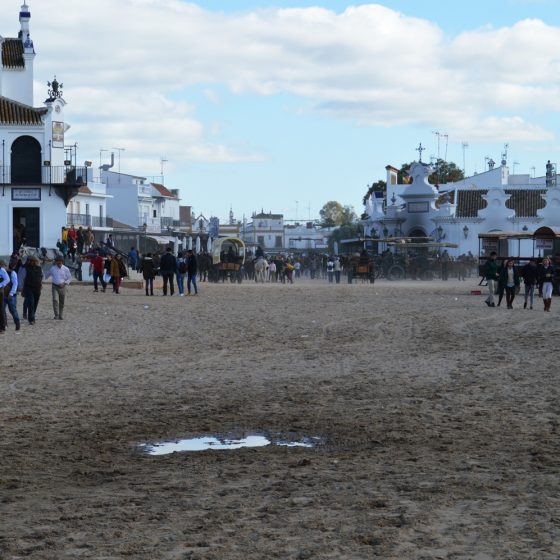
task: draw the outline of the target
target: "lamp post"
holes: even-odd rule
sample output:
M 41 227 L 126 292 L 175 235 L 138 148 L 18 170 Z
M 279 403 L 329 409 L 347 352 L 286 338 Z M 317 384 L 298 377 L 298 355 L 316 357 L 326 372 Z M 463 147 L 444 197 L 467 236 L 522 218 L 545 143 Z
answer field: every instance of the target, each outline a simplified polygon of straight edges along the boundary
M 466 239 L 468 238 L 469 230 L 468 226 L 466 224 L 463 229 L 464 238 Z

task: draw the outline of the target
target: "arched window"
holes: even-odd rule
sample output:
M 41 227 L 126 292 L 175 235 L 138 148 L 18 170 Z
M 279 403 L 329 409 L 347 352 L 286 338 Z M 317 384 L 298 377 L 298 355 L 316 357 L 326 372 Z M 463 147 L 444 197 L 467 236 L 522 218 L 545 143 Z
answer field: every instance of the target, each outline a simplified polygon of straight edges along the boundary
M 41 145 L 36 139 L 30 136 L 20 136 L 13 142 L 11 152 L 11 180 L 12 184 L 41 184 Z

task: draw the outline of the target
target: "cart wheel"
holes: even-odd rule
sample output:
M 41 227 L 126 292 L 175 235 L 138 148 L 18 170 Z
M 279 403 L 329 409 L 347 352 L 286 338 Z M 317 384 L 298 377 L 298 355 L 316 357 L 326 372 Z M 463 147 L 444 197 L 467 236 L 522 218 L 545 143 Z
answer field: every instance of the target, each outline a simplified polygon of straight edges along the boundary
M 404 278 L 405 272 L 403 268 L 398 265 L 394 265 L 389 269 L 388 274 L 388 279 L 392 281 L 401 280 Z

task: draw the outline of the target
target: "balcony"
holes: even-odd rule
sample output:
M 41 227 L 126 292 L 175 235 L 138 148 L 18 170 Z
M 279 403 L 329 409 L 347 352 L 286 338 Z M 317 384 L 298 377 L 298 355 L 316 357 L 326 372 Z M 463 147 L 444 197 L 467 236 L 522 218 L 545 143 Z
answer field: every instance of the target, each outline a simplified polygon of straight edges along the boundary
M 73 214 L 67 213 L 67 226 L 73 225 L 77 227 L 81 226 L 97 228 L 100 227 L 106 228 L 107 227 L 112 227 L 112 220 L 111 218 L 88 215 L 84 214 Z
M 15 166 L 0 166 L 0 186 L 5 187 L 27 187 L 43 185 L 51 187 L 55 192 L 67 205 L 70 200 L 78 194 L 79 189 L 87 184 L 87 167 L 59 166 L 39 166 L 35 167 Z

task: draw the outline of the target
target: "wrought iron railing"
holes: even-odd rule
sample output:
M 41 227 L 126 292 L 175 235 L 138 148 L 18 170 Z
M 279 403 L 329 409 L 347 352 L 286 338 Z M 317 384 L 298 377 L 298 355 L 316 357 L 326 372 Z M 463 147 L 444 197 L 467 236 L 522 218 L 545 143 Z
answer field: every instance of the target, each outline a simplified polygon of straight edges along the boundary
M 20 186 L 27 185 L 41 185 L 64 186 L 74 187 L 85 186 L 87 183 L 87 167 L 57 166 L 41 166 L 34 169 L 28 167 L 0 166 L 0 184 L 5 186 L 14 185 Z
M 112 227 L 112 223 L 110 226 L 108 221 L 113 221 L 109 218 L 105 217 L 94 216 L 83 214 L 79 214 L 67 213 L 67 225 L 94 227 Z

